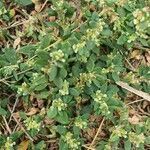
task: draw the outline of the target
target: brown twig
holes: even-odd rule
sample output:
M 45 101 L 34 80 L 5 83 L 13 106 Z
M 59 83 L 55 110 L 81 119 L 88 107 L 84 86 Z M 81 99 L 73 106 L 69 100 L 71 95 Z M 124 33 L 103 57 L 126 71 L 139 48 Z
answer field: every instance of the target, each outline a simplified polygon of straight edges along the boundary
M 3 116 L 2 116 L 6 126 L 7 131 L 8 129 L 9 134 L 13 133 L 12 132 L 7 122 L 5 117 Z
M 140 105 L 138 105 L 138 108 L 139 110 L 142 114 L 143 116 L 143 114 L 149 116 L 150 116 L 150 114 L 146 112 L 142 109 Z
M 28 21 L 26 20 L 24 21 L 23 21 L 16 23 L 13 24 L 4 28 L 3 29 L 7 30 L 24 24 Z
M 135 89 L 127 84 L 128 83 L 121 82 L 123 81 L 120 81 L 116 82 L 116 84 L 125 89 L 128 90 L 128 91 L 133 93 L 137 95 L 150 102 L 150 95 L 148 93 Z
M 15 132 L 18 126 L 18 125 L 17 123 L 13 130 L 13 134 Z
M 140 100 L 136 100 L 132 102 L 127 103 L 126 105 L 129 105 L 135 103 L 140 102 L 146 99 L 138 99 Z
M 136 70 L 126 57 L 124 55 L 124 54 L 120 49 L 119 51 L 121 55 L 125 57 L 125 58 L 125 60 L 130 67 L 129 69 L 133 71 L 134 73 Z
M 102 127 L 103 124 L 105 119 L 103 118 L 100 124 L 96 134 L 93 139 L 93 140 L 88 148 L 88 150 L 92 148 L 92 147 L 95 143 L 96 140 L 98 136 L 101 131 Z
M 23 131 L 32 142 L 35 140 L 30 136 L 22 125 L 14 115 L 12 113 L 12 117 L 13 117 L 15 121 L 18 125 Z M 11 110 L 9 106 L 8 107 L 8 108 L 11 113 Z
M 52 139 L 44 142 L 48 143 L 54 143 L 58 140 L 56 139 Z
M 148 52 L 150 49 L 150 48 L 143 47 L 143 46 L 137 43 L 134 45 L 134 48 L 141 50 L 143 50 Z
M 49 0 L 46 0 L 39 11 L 40 12 L 43 10 L 46 5 L 48 1 Z
M 5 132 L 5 127 L 4 126 L 1 122 L 0 124 L 0 126 Z M 0 132 L 1 134 L 1 130 Z
M 10 117 L 8 123 L 9 124 L 11 120 L 15 109 L 18 102 L 19 98 L 17 97 L 13 106 L 13 109 L 12 109 Z
M 13 114 L 13 117 L 16 122 L 20 127 L 30 140 L 33 142 L 34 140 L 27 132 L 25 129 L 20 123 L 14 116 Z
M 133 66 L 126 57 L 125 60 L 127 62 L 130 67 L 129 69 L 133 71 L 134 73 L 136 70 Z
M 82 145 L 82 147 L 83 147 L 90 150 L 95 150 L 95 148 L 91 148 L 85 145 Z
M 6 81 L 2 81 L 4 80 L 0 81 L 1 82 L 8 86 L 10 86 L 10 84 Z

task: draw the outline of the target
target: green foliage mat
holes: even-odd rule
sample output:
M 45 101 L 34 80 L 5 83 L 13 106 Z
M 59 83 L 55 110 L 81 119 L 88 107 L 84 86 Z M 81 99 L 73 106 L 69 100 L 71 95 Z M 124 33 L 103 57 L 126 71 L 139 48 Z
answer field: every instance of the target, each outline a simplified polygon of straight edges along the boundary
M 119 149 L 130 150 L 142 150 L 150 148 L 150 131 L 149 106 L 147 101 L 141 100 L 131 104 L 128 103 L 141 99 L 141 98 L 128 92 L 116 85 L 116 81 L 122 81 L 128 83 L 134 88 L 150 94 L 150 53 L 149 49 L 150 45 L 150 13 L 149 0 L 84 0 L 80 1 L 74 0 L 50 0 L 46 1 L 32 0 L 23 0 L 3 1 L 0 1 L 0 23 L 2 27 L 0 29 L 0 128 L 0 150 L 49 150 L 55 149 L 66 150 L 95 149 L 100 150 L 115 150 Z

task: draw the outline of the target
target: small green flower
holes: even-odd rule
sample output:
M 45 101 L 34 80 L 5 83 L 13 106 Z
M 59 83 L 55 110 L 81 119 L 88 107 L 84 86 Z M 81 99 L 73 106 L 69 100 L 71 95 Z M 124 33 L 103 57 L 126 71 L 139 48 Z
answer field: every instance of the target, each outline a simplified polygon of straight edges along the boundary
M 18 65 L 11 65 L 9 66 L 5 66 L 1 68 L 0 69 L 0 73 L 1 71 L 3 75 L 6 76 L 11 75 L 13 72 L 14 71 L 18 69 Z
M 35 62 L 34 60 L 29 60 L 25 63 L 30 67 L 34 66 Z
M 108 144 L 106 145 L 105 146 L 104 150 L 112 150 L 112 147 Z
M 83 48 L 85 47 L 86 43 L 84 40 L 83 42 L 76 44 L 73 45 L 73 49 L 75 53 L 79 53 L 77 52 L 79 51 Z
M 107 98 L 107 95 L 102 93 L 100 90 L 97 90 L 95 95 L 94 96 L 94 101 L 99 103 L 106 100 L 103 100 Z
M 28 86 L 25 82 L 23 83 L 22 84 L 20 88 L 19 86 L 17 93 L 20 95 L 26 96 L 29 92 L 28 90 Z
M 123 22 L 120 17 L 119 19 L 118 17 L 118 21 L 117 19 L 114 23 L 113 29 L 114 31 L 118 31 L 123 32 L 122 30 L 122 26 Z
M 39 74 L 38 73 L 34 73 L 32 74 L 33 80 L 34 80 L 39 77 Z
M 135 147 L 139 147 L 140 144 L 144 143 L 145 137 L 143 134 L 144 133 L 139 134 L 133 133 L 135 132 L 130 132 L 129 135 L 129 140 L 137 146 Z
M 78 150 L 80 145 L 80 141 L 79 143 L 74 137 L 73 139 L 73 134 L 71 132 L 67 132 L 65 136 L 63 137 L 64 141 L 68 144 L 69 148 L 73 150 Z
M 135 34 L 133 34 L 128 37 L 128 41 L 126 42 L 130 43 L 133 42 L 137 39 L 137 35 Z
M 52 5 L 52 9 L 55 10 L 62 10 L 63 8 L 64 0 L 61 0 L 57 1 L 53 4 L 55 5 Z
M 99 110 L 102 114 L 107 116 L 108 115 L 110 114 L 109 108 L 106 102 L 108 98 L 106 94 L 104 94 L 99 90 L 97 90 L 93 97 L 94 101 L 98 104 L 99 104 Z
M 14 145 L 16 144 L 16 143 L 12 141 L 8 136 L 7 139 L 7 140 L 4 146 L 4 149 L 7 150 L 12 150 Z
M 94 72 L 89 72 L 91 73 L 80 73 L 79 82 L 77 83 L 77 87 L 84 87 L 86 83 L 91 84 L 94 78 L 95 80 L 96 76 Z
M 147 32 L 148 34 L 148 29 L 150 25 L 150 11 L 149 7 L 145 7 L 141 9 L 136 9 L 133 13 L 134 18 L 133 22 L 135 26 L 136 30 L 136 32 L 135 32 L 138 37 L 139 35 L 139 37 L 147 39 L 148 37 Z M 143 26 L 144 24 L 144 28 Z
M 27 129 L 28 130 L 37 129 L 35 130 L 40 131 L 40 129 L 41 123 L 40 123 L 33 119 L 33 117 L 28 117 L 30 118 L 27 118 L 24 122 Z
M 58 111 L 61 111 L 66 109 L 67 105 L 67 104 L 63 102 L 60 98 L 53 100 L 52 104 L 51 109 L 56 108 L 57 108 Z
M 63 54 L 62 50 L 57 50 L 59 51 L 52 52 L 50 55 L 52 59 L 55 63 L 60 62 L 65 62 L 64 56 L 64 52 Z
M 139 84 L 140 82 L 140 78 L 136 77 L 138 76 L 136 75 L 132 72 L 130 72 L 126 74 L 124 78 L 125 79 L 129 82 L 133 84 Z
M 104 67 L 101 71 L 102 74 L 106 74 L 110 72 L 108 67 L 107 69 L 105 68 Z
M 59 90 L 60 94 L 63 95 L 68 95 L 69 93 L 69 82 L 68 82 L 65 80 L 63 84 L 63 86 L 61 90 Z
M 120 137 L 118 138 L 122 137 L 126 138 L 127 136 L 127 131 L 125 129 L 124 130 L 122 126 L 115 126 L 115 127 L 112 131 L 112 133 L 110 139 L 114 140 L 112 139 L 115 137 Z
M 83 118 L 77 117 L 75 120 L 74 125 L 75 123 L 75 126 L 81 129 L 85 129 L 87 126 L 87 122 L 82 119 Z
M 107 115 L 106 116 L 110 114 L 109 108 L 106 102 L 101 102 L 99 107 L 103 115 Z

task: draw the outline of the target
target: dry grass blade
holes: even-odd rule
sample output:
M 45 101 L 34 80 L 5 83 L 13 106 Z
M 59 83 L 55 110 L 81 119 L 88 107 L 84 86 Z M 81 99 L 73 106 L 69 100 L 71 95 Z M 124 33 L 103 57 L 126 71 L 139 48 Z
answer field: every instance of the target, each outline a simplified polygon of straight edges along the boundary
M 119 81 L 117 82 L 116 83 L 116 84 L 125 89 L 129 91 L 130 92 L 131 92 L 137 95 L 150 102 L 150 95 L 149 94 L 139 90 L 135 89 L 127 84 L 128 83 L 121 82 L 123 81 Z
M 19 98 L 17 97 L 14 104 L 12 111 L 11 110 L 11 115 L 9 119 L 8 124 L 10 123 L 13 113 L 15 110 L 16 106 L 18 103 Z
M 3 119 L 5 123 L 6 128 L 10 135 L 12 132 L 9 126 L 5 117 L 3 115 Z
M 28 21 L 26 20 L 22 20 L 24 21 L 16 22 L 13 24 L 2 29 L 6 30 L 19 26 L 24 24 Z
M 82 145 L 82 147 L 83 147 L 90 150 L 95 150 L 95 148 L 91 148 L 85 145 Z
M 49 0 L 46 0 L 39 11 L 40 12 L 43 10 L 46 5 L 48 1 Z
M 126 105 L 134 104 L 135 103 L 140 102 L 146 99 L 138 99 L 140 100 L 136 100 L 132 102 L 127 103 Z
M 14 115 L 13 116 L 13 117 L 16 122 L 20 127 L 27 136 L 31 141 L 35 141 L 34 140 L 27 132 L 17 119 L 16 119 Z
M 33 142 L 34 140 L 27 132 L 25 129 L 15 116 L 12 114 L 12 118 L 13 117 L 15 121 L 18 125 L 23 131 L 29 139 L 30 140 Z M 8 107 L 8 108 L 11 113 L 11 110 L 9 106 Z
M 96 140 L 98 136 L 101 131 L 102 127 L 103 124 L 105 119 L 103 118 L 100 124 L 96 134 L 93 139 L 93 140 L 88 148 L 88 150 L 90 150 L 93 145 L 94 145 Z

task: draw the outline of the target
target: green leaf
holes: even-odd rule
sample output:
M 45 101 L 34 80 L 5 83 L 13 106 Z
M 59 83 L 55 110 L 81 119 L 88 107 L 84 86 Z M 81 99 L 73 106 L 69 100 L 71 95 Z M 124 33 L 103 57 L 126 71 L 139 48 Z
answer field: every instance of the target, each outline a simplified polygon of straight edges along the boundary
M 41 150 L 46 149 L 46 145 L 45 141 L 41 140 L 43 141 L 40 141 L 40 142 L 36 144 L 35 149 L 36 150 Z
M 100 90 L 104 93 L 106 93 L 108 85 L 107 87 L 107 83 L 103 84 L 100 88 Z
M 42 66 L 40 67 L 45 67 L 43 66 L 47 65 L 48 61 L 50 57 L 49 58 L 49 53 L 45 51 L 40 50 L 40 52 L 39 50 L 36 54 L 38 57 L 36 61 L 36 64 Z
M 100 33 L 103 35 L 107 37 L 111 36 L 112 35 L 112 31 L 109 29 L 105 29 Z
M 4 116 L 7 115 L 7 111 L 4 111 L 6 110 L 0 107 L 0 115 Z
M 117 40 L 117 44 L 120 45 L 126 44 L 124 43 L 127 41 L 127 37 L 126 36 L 122 34 Z
M 74 76 L 78 76 L 80 73 L 81 72 L 80 65 L 81 64 L 77 63 L 72 67 L 72 73 Z
M 39 99 L 47 99 L 50 94 L 50 92 L 48 91 L 43 91 L 41 92 L 35 96 Z
M 98 147 L 97 145 L 96 150 L 104 150 L 105 148 L 105 144 L 106 146 L 107 142 L 102 140 L 98 143 Z
M 21 111 L 19 112 L 19 116 L 23 119 L 27 119 L 26 113 Z
M 89 59 L 86 65 L 86 67 L 89 72 L 93 71 L 95 64 L 94 65 L 94 60 L 93 59 Z
M 114 72 L 112 73 L 112 77 L 114 80 L 116 82 L 120 80 L 118 73 Z
M 60 139 L 59 142 L 59 150 L 69 150 L 68 145 L 65 141 L 64 143 L 64 140 Z
M 75 88 L 70 88 L 70 94 L 73 96 L 79 96 L 80 94 L 80 92 Z
M 125 17 L 126 16 L 126 12 L 124 8 L 123 7 L 119 7 L 118 6 L 117 11 L 120 16 L 121 17 Z
M 78 127 L 74 126 L 73 127 L 73 131 L 75 136 L 78 137 L 79 136 L 81 131 L 80 130 Z
M 61 134 L 65 134 L 67 131 L 65 127 L 63 126 L 58 125 L 57 127 L 57 131 L 61 136 Z
M 148 40 L 141 38 L 139 39 L 142 45 L 145 46 L 149 46 L 147 41 Z
M 139 70 L 139 75 L 144 77 L 145 78 L 149 80 L 150 78 L 150 67 L 148 66 L 141 65 L 141 67 L 140 65 L 138 72 Z
M 114 3 L 118 1 L 116 0 L 106 0 L 106 1 L 110 6 Z
M 20 129 L 20 131 L 13 132 L 10 136 L 10 138 L 14 140 L 14 141 L 20 138 L 22 138 L 20 137 L 24 134 L 23 133 Z
M 12 65 L 13 63 L 13 65 L 17 63 L 17 56 L 15 50 L 11 48 L 6 48 L 5 51 L 5 56 L 8 62 L 9 61 Z
M 45 88 L 48 84 L 47 77 L 46 79 L 45 75 L 41 75 L 43 76 L 38 76 L 37 78 L 33 80 L 31 85 L 30 88 L 31 90 L 40 91 L 44 89 L 45 89 Z
M 88 41 L 86 44 L 86 50 L 89 49 L 87 50 L 92 50 L 92 48 L 95 52 L 95 42 L 93 41 Z
M 32 44 L 24 46 L 19 49 L 19 53 L 20 53 L 30 56 L 28 57 L 32 57 L 34 54 L 36 50 L 36 46 L 34 45 L 30 45 Z
M 41 60 L 42 58 L 42 60 L 47 62 L 48 61 L 50 57 L 49 56 L 49 52 L 40 50 L 36 52 L 36 54 Z
M 26 6 L 32 4 L 32 1 L 30 0 L 15 0 L 15 2 L 21 5 Z
M 146 136 L 145 143 L 146 144 L 150 144 L 150 136 L 148 136 L 147 138 Z
M 108 86 L 108 90 L 107 95 L 111 97 L 119 91 L 118 87 L 116 85 L 112 85 L 112 84 Z
M 51 68 L 49 72 L 48 73 L 50 82 L 51 81 L 52 81 L 56 78 L 58 69 L 57 66 L 53 65 L 52 67 L 51 65 Z
M 45 89 L 46 85 L 47 87 L 47 82 L 44 82 L 38 85 L 35 85 L 37 86 L 33 89 L 36 91 L 40 91 L 44 89 Z
M 4 53 L 3 55 L 0 55 L 0 67 L 3 66 L 8 66 L 9 64 L 9 63 L 5 57 Z
M 13 75 L 16 81 L 20 80 L 19 79 L 16 71 L 13 71 Z
M 0 99 L 0 105 L 1 107 L 6 108 L 9 102 L 9 99 L 7 98 L 3 98 L 5 99 Z
M 54 81 L 53 81 L 56 86 L 60 89 L 61 89 L 63 85 L 63 81 L 62 78 L 58 77 L 59 78 L 55 78 Z
M 57 109 L 55 108 L 50 108 L 47 112 L 47 116 L 50 118 L 55 118 L 57 114 Z
M 96 79 L 94 79 L 93 82 L 98 88 L 100 88 L 102 84 L 101 83 L 101 82 Z
M 49 46 L 51 41 L 52 41 L 51 35 L 50 34 L 45 36 L 44 36 L 41 42 L 40 48 L 41 50 L 48 47 Z
M 6 141 L 5 136 L 0 135 L 0 146 L 5 144 Z
M 132 149 L 131 144 L 132 143 L 128 140 L 127 139 L 124 143 L 124 149 L 127 150 L 131 150 Z
M 67 76 L 67 71 L 63 66 L 61 69 L 60 67 L 59 76 L 60 77 L 63 79 Z
M 59 111 L 59 115 L 58 113 L 55 119 L 59 122 L 63 124 L 68 124 L 69 123 L 69 119 L 67 113 L 65 111 L 61 111 L 60 113 Z

